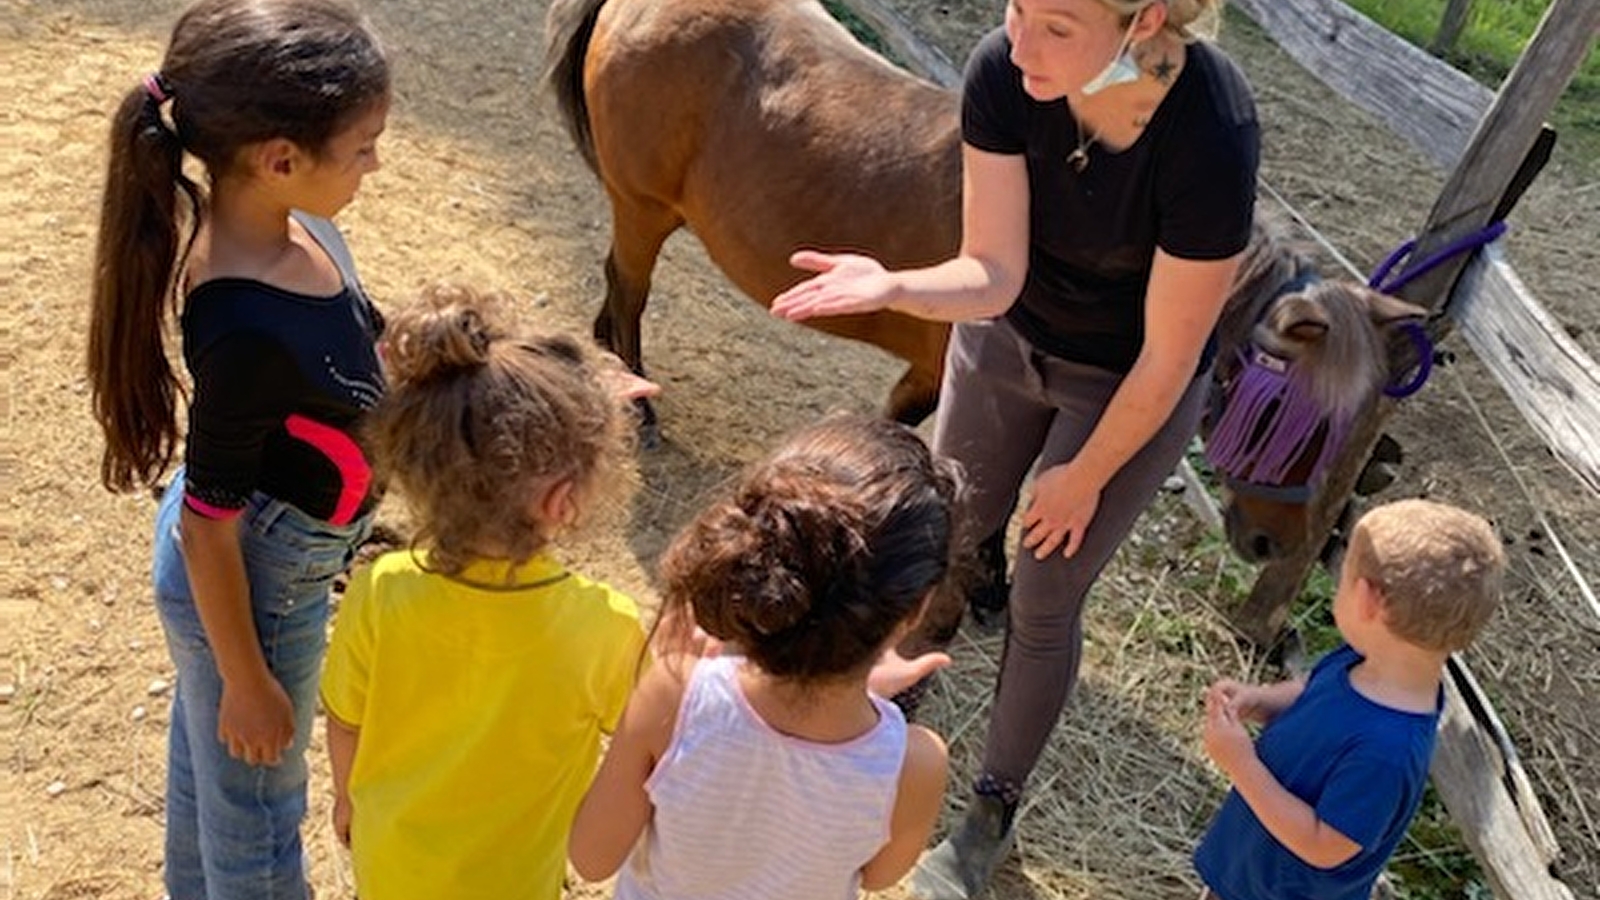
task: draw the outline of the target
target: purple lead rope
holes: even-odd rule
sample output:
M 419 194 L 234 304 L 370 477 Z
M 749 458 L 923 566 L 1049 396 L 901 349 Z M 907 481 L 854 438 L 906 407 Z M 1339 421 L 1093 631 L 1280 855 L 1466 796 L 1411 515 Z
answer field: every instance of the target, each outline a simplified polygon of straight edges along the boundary
M 1508 228 L 1504 220 L 1493 222 L 1481 229 L 1448 244 L 1417 264 L 1404 270 L 1392 280 L 1385 281 L 1392 269 L 1407 258 L 1417 247 L 1416 239 L 1409 240 L 1390 254 L 1378 267 L 1368 282 L 1368 287 L 1390 295 L 1395 295 L 1402 287 L 1456 255 L 1476 250 L 1500 238 Z
M 1389 273 L 1415 250 L 1418 241 L 1410 239 L 1386 257 L 1368 281 L 1368 287 L 1393 296 L 1404 286 L 1458 254 L 1473 252 L 1501 237 L 1507 230 L 1507 224 L 1500 219 L 1477 231 L 1451 242 L 1417 264 L 1406 269 L 1390 280 Z M 1412 343 L 1418 358 L 1417 370 L 1411 379 L 1404 384 L 1385 386 L 1384 395 L 1397 399 L 1403 399 L 1416 393 L 1426 382 L 1431 372 L 1433 360 L 1433 347 L 1424 327 L 1414 321 L 1400 326 Z

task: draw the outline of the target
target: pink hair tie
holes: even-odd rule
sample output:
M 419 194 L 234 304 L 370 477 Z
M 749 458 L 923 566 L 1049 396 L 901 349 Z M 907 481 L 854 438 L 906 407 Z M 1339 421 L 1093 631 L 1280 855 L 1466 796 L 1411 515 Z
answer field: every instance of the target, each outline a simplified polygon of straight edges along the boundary
M 142 81 L 145 91 L 158 105 L 165 103 L 172 98 L 169 87 L 160 73 L 156 72 L 144 75 Z

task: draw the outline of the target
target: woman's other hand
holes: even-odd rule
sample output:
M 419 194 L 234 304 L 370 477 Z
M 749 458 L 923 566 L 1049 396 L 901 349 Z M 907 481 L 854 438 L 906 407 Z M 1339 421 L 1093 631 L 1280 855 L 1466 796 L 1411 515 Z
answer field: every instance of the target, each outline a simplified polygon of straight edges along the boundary
M 1100 486 L 1074 474 L 1069 463 L 1048 468 L 1035 479 L 1032 497 L 1023 519 L 1023 546 L 1032 550 L 1036 559 L 1043 560 L 1059 548 L 1066 559 L 1074 556 L 1097 510 L 1101 491 Z

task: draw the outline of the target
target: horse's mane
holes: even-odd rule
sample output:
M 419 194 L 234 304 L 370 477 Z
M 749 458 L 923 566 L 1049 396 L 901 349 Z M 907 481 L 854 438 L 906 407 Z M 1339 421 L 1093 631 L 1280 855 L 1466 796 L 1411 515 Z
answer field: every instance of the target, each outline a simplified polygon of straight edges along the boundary
M 1308 273 L 1314 272 L 1315 266 L 1303 243 L 1292 240 L 1283 221 L 1259 211 L 1252 225 L 1251 236 L 1235 275 L 1230 295 L 1219 321 L 1219 340 L 1224 348 L 1236 348 L 1244 345 L 1269 302 L 1277 295 L 1279 288 Z

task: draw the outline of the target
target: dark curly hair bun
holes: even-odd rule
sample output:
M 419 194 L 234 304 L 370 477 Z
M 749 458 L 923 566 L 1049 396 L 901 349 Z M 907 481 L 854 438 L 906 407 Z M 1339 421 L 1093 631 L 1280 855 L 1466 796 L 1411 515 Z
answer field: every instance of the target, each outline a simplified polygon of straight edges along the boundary
M 914 432 L 883 419 L 835 416 L 802 431 L 744 475 L 730 497 L 711 506 L 680 533 L 662 560 L 667 606 L 692 609 L 694 621 L 711 636 L 737 644 L 757 665 L 777 676 L 811 681 L 849 675 L 872 662 L 897 625 L 913 615 L 950 569 L 953 506 L 958 482 L 950 463 L 936 460 Z

